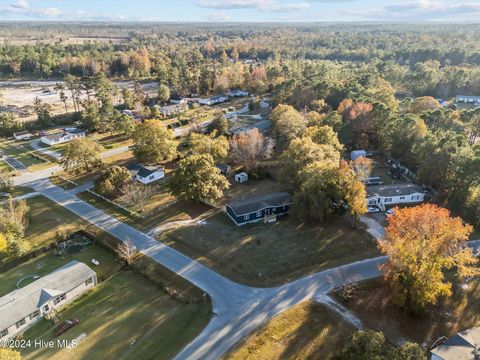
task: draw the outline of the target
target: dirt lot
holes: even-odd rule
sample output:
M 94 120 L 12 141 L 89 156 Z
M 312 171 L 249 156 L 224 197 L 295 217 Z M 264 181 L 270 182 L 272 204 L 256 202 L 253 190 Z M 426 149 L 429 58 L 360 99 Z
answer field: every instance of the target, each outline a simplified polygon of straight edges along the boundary
M 33 110 L 33 104 L 36 96 L 44 103 L 52 105 L 52 114 L 56 115 L 65 112 L 64 104 L 60 101 L 59 96 L 54 90 L 57 83 L 63 83 L 59 80 L 46 80 L 44 81 L 0 81 L 0 89 L 3 93 L 5 106 L 0 106 L 0 111 L 10 111 L 16 113 L 21 121 L 33 121 L 36 117 Z M 156 94 L 157 82 L 150 82 L 142 84 L 145 94 Z M 128 88 L 133 89 L 134 85 L 133 81 L 118 81 L 113 83 L 120 88 Z M 73 105 L 70 99 L 67 102 L 68 111 L 73 111 Z M 65 94 L 70 98 L 68 89 Z M 118 103 L 119 98 L 112 101 Z M 80 97 L 85 99 L 85 96 Z

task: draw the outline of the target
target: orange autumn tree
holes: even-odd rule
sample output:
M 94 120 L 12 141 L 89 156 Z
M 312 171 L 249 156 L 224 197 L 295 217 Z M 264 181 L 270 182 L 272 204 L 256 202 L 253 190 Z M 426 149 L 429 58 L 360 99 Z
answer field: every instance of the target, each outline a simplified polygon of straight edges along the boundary
M 452 284 L 445 280 L 443 271 L 456 268 L 457 277 L 462 278 L 478 274 L 478 270 L 473 266 L 478 262 L 471 250 L 466 243 L 472 230 L 471 226 L 463 223 L 462 219 L 450 217 L 450 211 L 431 204 L 427 204 L 411 208 L 395 208 L 395 215 L 390 218 L 386 230 L 385 237 L 379 244 L 381 251 L 388 256 L 388 261 L 382 268 L 385 278 L 393 287 L 397 304 L 414 313 L 421 313 L 430 305 L 436 304 L 440 296 L 450 296 Z

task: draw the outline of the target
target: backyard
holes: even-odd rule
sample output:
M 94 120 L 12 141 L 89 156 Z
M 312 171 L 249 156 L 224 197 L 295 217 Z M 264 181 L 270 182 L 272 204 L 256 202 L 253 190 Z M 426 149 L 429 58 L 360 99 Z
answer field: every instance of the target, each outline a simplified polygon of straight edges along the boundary
M 274 318 L 264 327 L 254 333 L 232 350 L 224 359 L 235 360 L 264 360 L 297 359 L 316 359 L 320 360 L 331 359 L 342 349 L 352 330 L 345 322 L 329 312 L 320 304 L 313 302 L 306 302 L 295 306 Z
M 27 278 L 31 276 L 43 276 L 73 260 L 84 262 L 93 268 L 97 274 L 98 279 L 107 275 L 116 267 L 119 263 L 112 253 L 97 245 L 96 245 L 77 253 L 69 255 L 64 253 L 60 256 L 55 255 L 53 249 L 36 257 L 28 261 L 11 268 L 8 264 L 0 266 L 0 297 L 14 290 L 18 282 L 23 279 L 18 285 L 22 287 L 33 281 L 33 277 Z M 92 258 L 98 260 L 100 264 L 94 267 L 91 262 Z
M 130 271 L 121 271 L 101 284 L 89 294 L 79 299 L 59 313 L 62 320 L 74 317 L 79 319 L 81 323 L 58 338 L 70 340 L 79 339 L 79 344 L 75 349 L 61 348 L 29 348 L 22 352 L 23 359 L 53 359 L 138 359 L 144 360 L 161 358 L 166 359 L 171 358 L 199 333 L 208 322 L 210 314 L 209 307 L 205 304 L 182 304 L 171 298 L 157 287 L 140 276 Z M 27 331 L 24 336 L 25 339 L 41 339 L 47 341 L 56 339 L 51 335 L 55 325 L 45 319 Z
M 295 222 L 291 217 L 281 218 L 277 224 L 255 224 L 238 227 L 231 222 L 225 214 L 218 212 L 206 218 L 204 222 L 182 227 L 166 230 L 160 233 L 159 240 L 203 262 L 236 281 L 257 286 L 267 286 L 281 284 L 306 274 L 358 260 L 378 256 L 378 251 L 373 240 L 359 230 L 353 229 L 343 219 L 333 218 L 320 225 L 310 225 Z
M 28 170 L 33 172 L 41 170 L 55 165 L 54 162 L 28 147 L 28 142 L 3 139 L 0 142 L 0 149 L 5 155 L 10 156 L 21 162 Z

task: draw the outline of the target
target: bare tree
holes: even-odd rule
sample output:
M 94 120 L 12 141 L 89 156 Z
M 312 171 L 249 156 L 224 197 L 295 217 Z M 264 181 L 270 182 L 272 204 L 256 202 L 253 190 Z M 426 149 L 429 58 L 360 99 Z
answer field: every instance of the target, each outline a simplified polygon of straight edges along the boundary
M 134 244 L 131 240 L 127 238 L 127 240 L 118 245 L 116 251 L 120 259 L 124 260 L 130 266 L 138 252 L 138 250 Z
M 155 189 L 151 186 L 143 185 L 133 181 L 124 186 L 123 191 L 124 195 L 122 200 L 127 204 L 132 207 L 137 207 L 140 212 L 143 212 L 146 204 L 151 197 L 155 194 Z
M 265 138 L 261 132 L 255 128 L 245 132 L 243 132 L 234 136 L 230 141 L 231 158 L 234 163 L 242 165 L 245 171 L 251 173 L 255 173 L 258 169 L 261 160 L 270 158 L 274 144 L 273 140 L 269 138 Z

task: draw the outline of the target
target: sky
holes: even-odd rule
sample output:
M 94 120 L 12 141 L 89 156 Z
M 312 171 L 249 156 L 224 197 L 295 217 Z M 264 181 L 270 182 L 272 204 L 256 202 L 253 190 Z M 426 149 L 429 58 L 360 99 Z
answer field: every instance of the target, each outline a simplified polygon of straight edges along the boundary
M 51 20 L 62 21 L 119 21 L 218 22 L 347 22 L 355 21 L 370 22 L 389 22 L 393 21 L 414 22 L 422 21 L 437 22 L 480 22 L 480 0 L 0 0 L 0 20 L 18 20 L 41 21 Z

